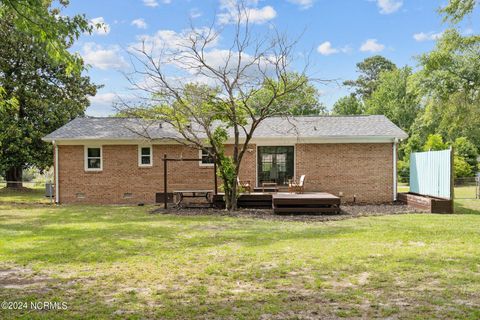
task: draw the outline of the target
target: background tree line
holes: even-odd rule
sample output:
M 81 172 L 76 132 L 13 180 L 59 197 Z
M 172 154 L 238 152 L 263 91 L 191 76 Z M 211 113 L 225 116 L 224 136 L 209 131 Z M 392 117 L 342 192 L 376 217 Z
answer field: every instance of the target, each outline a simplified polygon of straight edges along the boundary
M 452 23 L 451 28 L 445 31 L 432 51 L 417 57 L 418 64 L 415 69 L 410 66 L 400 67 L 380 55 L 370 57 L 357 64 L 358 79 L 345 81 L 344 85 L 353 89 L 351 94 L 338 100 L 333 106 L 332 115 L 383 114 L 409 134 L 409 138 L 399 145 L 399 173 L 401 178 L 407 179 L 410 153 L 416 151 L 441 150 L 453 145 L 455 152 L 455 173 L 457 177 L 473 176 L 479 169 L 477 161 L 480 144 L 480 35 L 462 35 L 455 25 L 466 15 L 472 12 L 477 1 L 451 1 L 449 5 L 441 10 L 446 20 Z
M 41 141 L 42 137 L 62 126 L 74 118 L 83 115 L 89 104 L 88 96 L 94 96 L 99 86 L 92 84 L 89 77 L 85 74 L 87 69 L 78 53 L 67 51 L 84 32 L 88 33 L 98 26 L 92 26 L 84 15 L 62 16 L 62 9 L 68 5 L 68 1 L 64 0 L 58 2 L 38 0 L 0 0 L 0 176 L 7 180 L 7 188 L 22 188 L 23 172 L 34 167 L 40 171 L 52 167 L 53 157 L 52 145 Z

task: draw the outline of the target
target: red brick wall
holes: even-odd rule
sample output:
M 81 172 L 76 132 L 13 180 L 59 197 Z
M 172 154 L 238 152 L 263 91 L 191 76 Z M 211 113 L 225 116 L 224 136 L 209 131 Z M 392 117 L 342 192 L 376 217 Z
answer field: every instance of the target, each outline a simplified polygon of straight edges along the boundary
M 60 203 L 69 203 L 131 204 L 140 203 L 155 203 L 155 192 L 163 192 L 163 163 L 162 158 L 165 153 L 170 157 L 198 158 L 198 150 L 178 145 L 153 145 L 153 167 L 138 167 L 138 145 L 103 145 L 103 170 L 99 172 L 85 172 L 84 167 L 84 146 L 72 146 L 59 145 L 59 165 Z M 296 149 L 296 175 L 306 174 L 306 190 L 329 192 L 336 195 L 343 191 L 345 201 L 351 202 L 354 194 L 359 202 L 379 203 L 391 201 L 393 192 L 392 144 L 297 144 Z M 213 168 L 199 166 L 198 162 L 168 162 L 168 189 L 201 188 L 213 189 Z M 256 149 L 254 145 L 246 154 L 241 169 L 240 180 L 251 180 L 255 185 L 256 177 Z M 124 193 L 132 193 L 132 198 L 124 198 Z M 83 194 L 85 198 L 78 198 L 76 194 Z M 227 154 L 232 151 L 231 146 L 227 148 Z
M 344 193 L 342 202 L 352 202 L 355 194 L 357 202 L 374 203 L 391 202 L 393 198 L 393 159 L 392 144 L 384 143 L 376 144 L 300 144 L 296 146 L 296 171 L 297 177 L 305 173 L 306 177 L 305 187 L 307 191 L 321 191 L 339 195 L 339 191 Z
M 153 145 L 153 167 L 138 167 L 138 145 L 102 145 L 103 165 L 103 170 L 99 172 L 84 171 L 84 145 L 59 145 L 59 190 L 60 203 L 99 203 L 103 204 L 144 203 L 155 203 L 155 192 L 163 192 L 164 181 L 163 176 L 164 171 L 162 158 L 165 153 L 172 158 L 199 158 L 198 150 L 180 145 Z M 168 187 L 169 191 L 176 189 L 213 189 L 214 185 L 213 167 L 201 167 L 198 162 L 172 162 L 168 162 Z M 240 176 L 255 181 L 255 152 L 246 152 Z M 124 193 L 131 193 L 132 197 L 124 199 Z M 227 148 L 227 153 L 231 152 L 231 148 Z M 80 193 L 83 198 L 78 198 Z

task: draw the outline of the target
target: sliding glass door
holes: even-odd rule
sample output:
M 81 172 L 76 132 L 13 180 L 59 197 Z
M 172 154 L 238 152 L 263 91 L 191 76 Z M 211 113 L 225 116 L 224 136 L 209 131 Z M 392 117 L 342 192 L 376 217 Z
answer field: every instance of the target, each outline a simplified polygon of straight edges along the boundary
M 288 185 L 288 180 L 294 177 L 294 146 L 258 146 L 258 162 L 257 160 L 258 167 L 258 186 L 261 186 L 263 182 L 274 182 L 278 185 Z

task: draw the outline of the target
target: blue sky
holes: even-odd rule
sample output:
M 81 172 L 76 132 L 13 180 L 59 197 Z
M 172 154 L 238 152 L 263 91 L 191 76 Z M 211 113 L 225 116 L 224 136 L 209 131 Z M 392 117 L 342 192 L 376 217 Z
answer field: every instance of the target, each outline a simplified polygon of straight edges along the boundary
M 356 63 L 369 56 L 381 54 L 400 66 L 407 64 L 416 66 L 415 56 L 431 50 L 435 43 L 434 39 L 447 27 L 435 10 L 446 1 L 420 0 L 247 0 L 258 29 L 275 27 L 293 37 L 302 36 L 296 48 L 299 54 L 311 51 L 309 72 L 318 78 L 339 80 L 326 85 L 318 84 L 318 88 L 322 94 L 321 99 L 329 109 L 339 97 L 348 94 L 348 90 L 339 85 L 343 80 L 356 78 Z M 129 84 L 121 72 L 128 72 L 130 64 L 126 51 L 128 47 L 139 42 L 139 37 L 163 35 L 161 39 L 169 39 L 164 35 L 176 35 L 189 27 L 190 19 L 197 28 L 208 25 L 216 14 L 218 19 L 233 0 L 82 0 L 72 0 L 64 14 L 83 13 L 94 22 L 103 22 L 106 28 L 89 35 L 82 36 L 72 49 L 80 53 L 90 66 L 88 73 L 95 83 L 105 85 L 92 100 L 86 114 L 97 116 L 113 114 L 112 103 L 116 96 L 129 96 Z M 478 19 L 468 18 L 459 26 L 463 33 L 478 33 Z M 227 30 L 218 46 L 227 42 L 229 34 Z M 472 17 L 478 17 L 477 11 Z

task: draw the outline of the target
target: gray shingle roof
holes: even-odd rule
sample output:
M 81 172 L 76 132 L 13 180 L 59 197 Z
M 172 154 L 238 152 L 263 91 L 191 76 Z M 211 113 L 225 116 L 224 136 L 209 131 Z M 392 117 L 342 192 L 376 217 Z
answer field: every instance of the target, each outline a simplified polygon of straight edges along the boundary
M 367 116 L 301 116 L 285 118 L 280 116 L 267 119 L 256 129 L 255 138 L 283 138 L 287 137 L 304 138 L 344 138 L 367 137 L 380 137 L 406 139 L 408 135 L 383 115 L 371 115 Z M 77 118 L 43 138 L 45 141 L 60 140 L 76 140 L 121 139 L 125 140 L 134 139 L 143 139 L 147 137 L 154 139 L 178 138 L 179 136 L 175 129 L 168 124 L 164 123 L 160 126 L 160 122 L 148 120 L 131 118 L 99 118 L 88 117 L 84 118 Z

